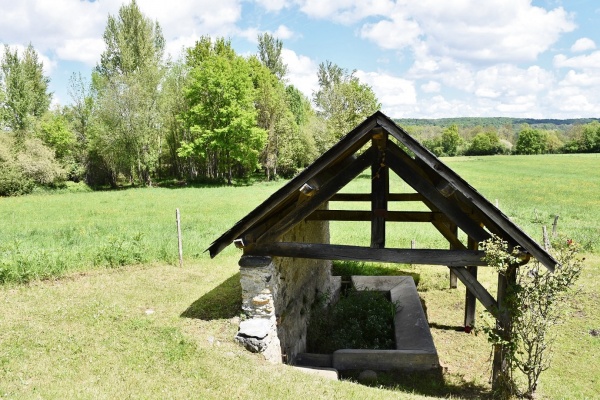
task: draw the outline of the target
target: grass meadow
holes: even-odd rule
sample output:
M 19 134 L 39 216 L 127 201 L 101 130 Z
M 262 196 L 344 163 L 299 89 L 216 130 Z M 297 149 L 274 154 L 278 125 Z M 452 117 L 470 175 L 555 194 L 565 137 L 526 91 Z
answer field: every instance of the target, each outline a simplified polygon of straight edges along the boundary
M 248 398 L 353 398 L 362 399 L 454 397 L 479 398 L 489 395 L 490 349 L 483 334 L 467 334 L 459 331 L 463 316 L 464 287 L 448 290 L 448 271 L 440 267 L 399 265 L 357 266 L 386 273 L 409 273 L 417 278 L 444 372 L 443 376 L 384 376 L 374 388 L 347 381 L 324 381 L 284 366 L 272 366 L 234 344 L 232 338 L 237 329 L 240 293 L 237 261 L 241 252 L 231 246 L 212 261 L 204 251 L 210 243 L 284 183 L 280 181 L 237 187 L 152 188 L 99 192 L 44 194 L 0 200 L 0 398 Z M 600 396 L 600 367 L 596 364 L 600 348 L 600 298 L 600 155 L 571 155 L 464 157 L 446 159 L 446 163 L 491 201 L 535 239 L 540 241 L 543 224 L 550 229 L 555 215 L 559 215 L 558 232 L 581 243 L 587 259 L 581 281 L 581 294 L 571 307 L 567 323 L 559 328 L 553 367 L 543 375 L 538 391 L 541 398 L 596 398 Z M 409 247 L 413 239 L 418 247 L 448 247 L 442 238 L 424 224 L 388 224 L 388 246 Z M 336 222 L 331 225 L 333 243 L 368 244 L 368 225 Z M 185 267 L 178 267 L 175 209 L 181 210 Z M 370 184 L 369 176 L 358 177 L 344 192 L 368 192 Z M 480 267 L 481 281 L 493 292 L 495 277 Z M 391 192 L 411 191 L 403 182 L 392 179 Z M 417 204 L 406 203 L 396 207 L 423 209 Z M 369 205 L 349 203 L 350 207 L 361 208 Z

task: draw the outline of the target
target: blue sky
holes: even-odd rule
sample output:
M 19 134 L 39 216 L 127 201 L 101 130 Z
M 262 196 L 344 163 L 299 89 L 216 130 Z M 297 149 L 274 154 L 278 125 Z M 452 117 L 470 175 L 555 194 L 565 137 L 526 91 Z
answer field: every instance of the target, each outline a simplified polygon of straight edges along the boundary
M 355 70 L 358 77 L 373 88 L 386 114 L 399 118 L 429 118 L 475 116 L 500 116 L 542 118 L 600 117 L 600 2 L 593 0 L 485 0 L 329 0 L 138 0 L 139 7 L 147 16 L 161 24 L 170 56 L 177 58 L 185 46 L 191 46 L 202 35 L 228 37 L 240 54 L 256 53 L 256 36 L 267 31 L 284 41 L 284 59 L 289 69 L 287 80 L 310 97 L 317 86 L 316 73 L 319 63 L 329 60 L 350 71 Z M 76 71 L 88 77 L 103 50 L 102 34 L 109 14 L 116 14 L 123 0 L 82 1 L 78 0 L 0 0 L 0 43 L 21 48 L 32 42 L 44 62 L 56 103 L 68 104 L 70 100 L 67 90 L 69 77 Z

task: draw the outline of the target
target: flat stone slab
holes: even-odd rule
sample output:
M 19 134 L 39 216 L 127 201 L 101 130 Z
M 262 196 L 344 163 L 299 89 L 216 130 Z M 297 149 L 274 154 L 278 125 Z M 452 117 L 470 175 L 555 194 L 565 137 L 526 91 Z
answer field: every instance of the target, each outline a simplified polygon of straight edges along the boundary
M 432 335 L 415 285 L 412 277 L 405 277 L 408 278 L 390 290 L 391 301 L 398 304 L 398 307 L 394 319 L 396 350 L 414 350 L 423 351 L 429 353 L 436 353 Z
M 266 319 L 252 318 L 241 322 L 237 336 L 249 338 L 253 338 L 262 339 L 266 337 L 269 333 L 271 325 L 270 321 Z
M 413 279 L 409 276 L 352 276 L 351 279 L 353 287 L 357 290 L 371 290 L 387 292 L 392 290 L 393 288 L 402 283 L 408 279 Z
M 338 370 L 362 370 L 367 369 L 379 371 L 396 370 L 408 370 L 413 371 L 434 369 L 439 367 L 439 360 L 436 352 L 429 352 L 421 350 L 368 350 L 344 349 L 333 352 L 333 367 Z
M 339 376 L 337 370 L 332 368 L 310 368 L 304 367 L 292 366 L 292 368 L 305 373 L 319 376 L 326 379 L 334 380 L 338 380 Z

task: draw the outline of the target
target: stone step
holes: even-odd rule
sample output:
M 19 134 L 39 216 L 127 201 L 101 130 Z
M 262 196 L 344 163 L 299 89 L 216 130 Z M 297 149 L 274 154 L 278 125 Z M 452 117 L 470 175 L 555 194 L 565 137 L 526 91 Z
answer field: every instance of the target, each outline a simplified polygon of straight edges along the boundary
M 318 367 L 331 368 L 333 365 L 333 361 L 332 354 L 303 353 L 298 353 L 294 361 L 294 365 L 300 366 L 313 367 Z
M 332 368 L 314 368 L 306 367 L 292 366 L 292 368 L 305 373 L 319 376 L 326 379 L 334 380 L 338 380 L 339 376 L 338 371 Z

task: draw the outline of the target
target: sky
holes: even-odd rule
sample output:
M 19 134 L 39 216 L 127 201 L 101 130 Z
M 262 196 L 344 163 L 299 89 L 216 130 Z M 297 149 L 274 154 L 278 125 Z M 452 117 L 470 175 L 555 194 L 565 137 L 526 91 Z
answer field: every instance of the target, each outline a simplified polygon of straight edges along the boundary
M 161 25 L 171 59 L 177 59 L 203 35 L 229 38 L 238 54 L 249 55 L 257 53 L 257 34 L 267 32 L 283 40 L 283 58 L 288 67 L 287 83 L 295 85 L 310 98 L 318 86 L 316 73 L 321 62 L 330 61 L 355 74 L 362 82 L 371 86 L 382 105 L 381 110 L 392 118 L 434 118 L 457 117 L 574 118 L 600 117 L 600 1 L 594 0 L 248 0 L 138 0 L 138 5 L 144 14 Z M 104 48 L 103 35 L 108 15 L 117 15 L 119 8 L 129 1 L 115 0 L 0 0 L 0 43 L 21 49 L 31 43 L 43 61 L 55 104 L 69 105 L 68 83 L 74 72 L 89 77 Z

